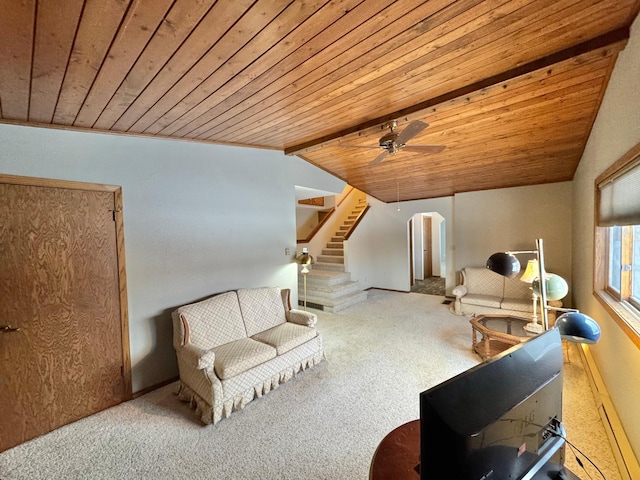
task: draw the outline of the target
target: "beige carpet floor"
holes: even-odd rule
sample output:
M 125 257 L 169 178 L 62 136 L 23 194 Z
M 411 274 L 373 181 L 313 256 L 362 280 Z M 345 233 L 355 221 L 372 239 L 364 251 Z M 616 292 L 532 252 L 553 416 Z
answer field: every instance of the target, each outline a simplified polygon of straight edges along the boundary
M 367 479 L 372 456 L 379 442 L 395 427 L 419 417 L 419 393 L 479 363 L 479 359 L 471 350 L 471 329 L 467 318 L 452 315 L 439 296 L 371 290 L 367 301 L 336 314 L 318 311 L 318 328 L 323 337 L 328 360 L 307 371 L 214 426 L 202 426 L 188 405 L 178 400 L 171 385 L 69 425 L 0 454 L 0 478 L 4 480 L 45 479 Z M 619 476 L 578 355 L 572 353 L 565 369 L 565 423 L 569 439 L 596 462 L 609 480 L 619 480 Z M 582 478 L 588 478 L 569 458 L 568 465 Z

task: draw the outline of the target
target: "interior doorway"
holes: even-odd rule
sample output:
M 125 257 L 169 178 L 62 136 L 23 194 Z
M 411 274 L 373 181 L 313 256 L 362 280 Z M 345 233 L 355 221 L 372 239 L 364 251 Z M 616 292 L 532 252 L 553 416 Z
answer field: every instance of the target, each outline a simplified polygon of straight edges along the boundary
M 445 218 L 436 212 L 424 212 L 413 215 L 410 221 L 410 255 L 411 263 L 410 268 L 411 272 L 411 292 L 445 296 L 446 288 L 446 245 Z
M 4 207 L 0 212 L 0 296 L 0 324 L 0 421 L 0 451 L 4 450 L 131 398 L 131 377 L 122 220 L 122 200 L 120 187 L 0 175 L 0 197 Z
M 423 237 L 423 268 L 424 272 L 423 279 L 430 279 L 433 275 L 433 253 L 432 230 L 432 216 L 423 215 L 423 229 L 422 233 Z

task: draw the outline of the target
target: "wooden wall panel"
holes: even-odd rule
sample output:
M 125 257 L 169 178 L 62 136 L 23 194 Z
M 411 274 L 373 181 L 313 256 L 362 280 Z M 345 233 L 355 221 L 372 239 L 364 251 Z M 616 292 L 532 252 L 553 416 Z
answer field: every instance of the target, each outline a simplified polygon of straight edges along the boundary
M 110 129 L 120 117 L 144 90 L 157 74 L 166 66 L 168 61 L 181 46 L 211 7 L 215 0 L 204 1 L 198 0 L 177 0 L 174 4 L 130 71 L 93 126 L 100 129 Z
M 232 2 L 217 2 L 202 21 L 195 28 L 180 48 L 171 58 L 163 68 L 129 106 L 127 110 L 112 127 L 118 130 L 126 131 L 186 74 L 194 67 L 207 52 L 222 39 L 227 30 L 233 28 L 236 22 L 240 20 L 245 10 L 252 2 L 248 0 L 236 0 Z M 230 52 L 214 50 L 223 58 L 227 58 Z
M 60 92 L 60 96 L 54 116 L 54 123 L 65 125 L 72 125 L 99 71 L 114 37 L 127 10 L 130 0 L 86 0 L 81 21 L 77 32 L 64 81 Z
M 116 35 L 103 64 L 87 97 L 75 120 L 74 125 L 86 127 L 92 127 L 98 117 L 116 90 L 121 84 L 133 65 L 144 49 L 162 21 L 174 0 L 156 0 L 152 3 L 144 0 L 134 0 L 125 18 Z
M 84 3 L 84 0 L 63 0 L 54 2 L 38 2 L 35 42 L 33 56 L 33 74 L 31 89 L 29 120 L 35 122 L 48 123 L 52 121 L 59 94 L 64 77 Z
M 483 178 L 493 172 L 481 156 L 503 151 L 496 164 L 530 150 L 530 163 L 520 175 L 514 168 L 494 178 L 493 188 L 513 186 L 528 178 L 533 182 L 565 179 L 565 170 L 549 175 L 548 160 L 541 156 L 537 146 L 546 142 L 551 160 L 560 156 L 576 168 L 618 54 L 624 47 L 640 8 L 639 0 L 395 0 L 155 0 L 62 0 L 54 3 L 31 0 L 0 0 L 4 15 L 0 16 L 0 122 L 45 125 L 284 150 L 285 154 L 296 154 L 341 178 L 367 179 L 356 187 L 378 198 L 395 200 L 394 188 L 367 189 L 367 185 L 387 185 L 372 176 L 394 175 L 393 182 L 416 180 L 410 188 L 430 199 L 435 186 L 415 165 L 411 179 L 396 169 L 369 169 L 366 154 L 336 147 L 349 142 L 374 143 L 390 121 L 396 120 L 400 127 L 417 118 L 432 125 L 416 141 L 448 145 L 439 158 L 451 176 L 449 195 L 457 189 L 468 191 L 475 183 L 461 179 L 469 164 L 484 165 Z M 530 123 L 530 141 L 524 141 L 522 124 Z M 493 97 L 496 84 L 504 89 L 500 98 Z M 563 125 L 574 125 L 569 133 Z
M 14 4 L 7 0 L 3 0 L 0 4 L 0 11 L 2 11 L 2 22 L 0 28 L 0 87 L 0 113 L 2 118 L 21 120 L 27 120 L 29 111 L 32 52 L 33 44 L 33 34 L 36 0 L 29 0 Z

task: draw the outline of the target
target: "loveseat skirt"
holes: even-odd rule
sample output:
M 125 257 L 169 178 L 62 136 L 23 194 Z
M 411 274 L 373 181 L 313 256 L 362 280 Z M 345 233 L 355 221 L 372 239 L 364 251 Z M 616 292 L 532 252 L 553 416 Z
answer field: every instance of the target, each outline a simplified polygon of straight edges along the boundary
M 212 369 L 206 370 L 200 370 L 185 377 L 182 372 L 188 369 L 181 369 L 180 374 L 181 379 L 178 388 L 178 395 L 181 400 L 190 402 L 194 406 L 203 423 L 207 424 L 216 423 L 222 419 L 227 417 L 234 411 L 241 409 L 254 398 L 258 398 L 292 378 L 299 372 L 316 365 L 325 358 L 321 337 L 317 336 L 312 339 L 290 350 L 244 372 L 222 381 L 216 377 Z

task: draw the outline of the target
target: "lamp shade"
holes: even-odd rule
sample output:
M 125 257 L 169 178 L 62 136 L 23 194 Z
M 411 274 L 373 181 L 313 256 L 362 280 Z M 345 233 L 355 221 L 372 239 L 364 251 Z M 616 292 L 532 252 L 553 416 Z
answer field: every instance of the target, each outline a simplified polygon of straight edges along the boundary
M 512 278 L 519 274 L 520 270 L 520 261 L 513 255 L 508 253 L 500 252 L 490 256 L 486 263 L 487 268 L 492 271 L 508 278 Z
M 562 299 L 567 295 L 569 290 L 567 282 L 561 277 L 559 275 L 547 273 L 546 276 L 546 296 L 548 301 L 553 301 Z M 533 290 L 537 295 L 541 295 L 540 286 L 540 278 L 533 280 L 532 286 Z
M 601 331 L 597 322 L 589 316 L 579 312 L 568 312 L 559 316 L 556 320 L 555 325 L 559 330 L 561 337 L 565 340 L 576 343 L 583 343 L 592 344 L 597 342 L 601 335 Z
M 528 261 L 526 269 L 520 280 L 527 283 L 532 283 L 535 279 L 539 277 L 539 263 L 537 259 L 532 259 Z
M 314 258 L 308 253 L 308 249 L 307 248 L 303 248 L 302 254 L 298 255 L 296 258 L 296 263 L 300 264 L 301 265 L 306 266 L 310 265 L 314 263 Z

